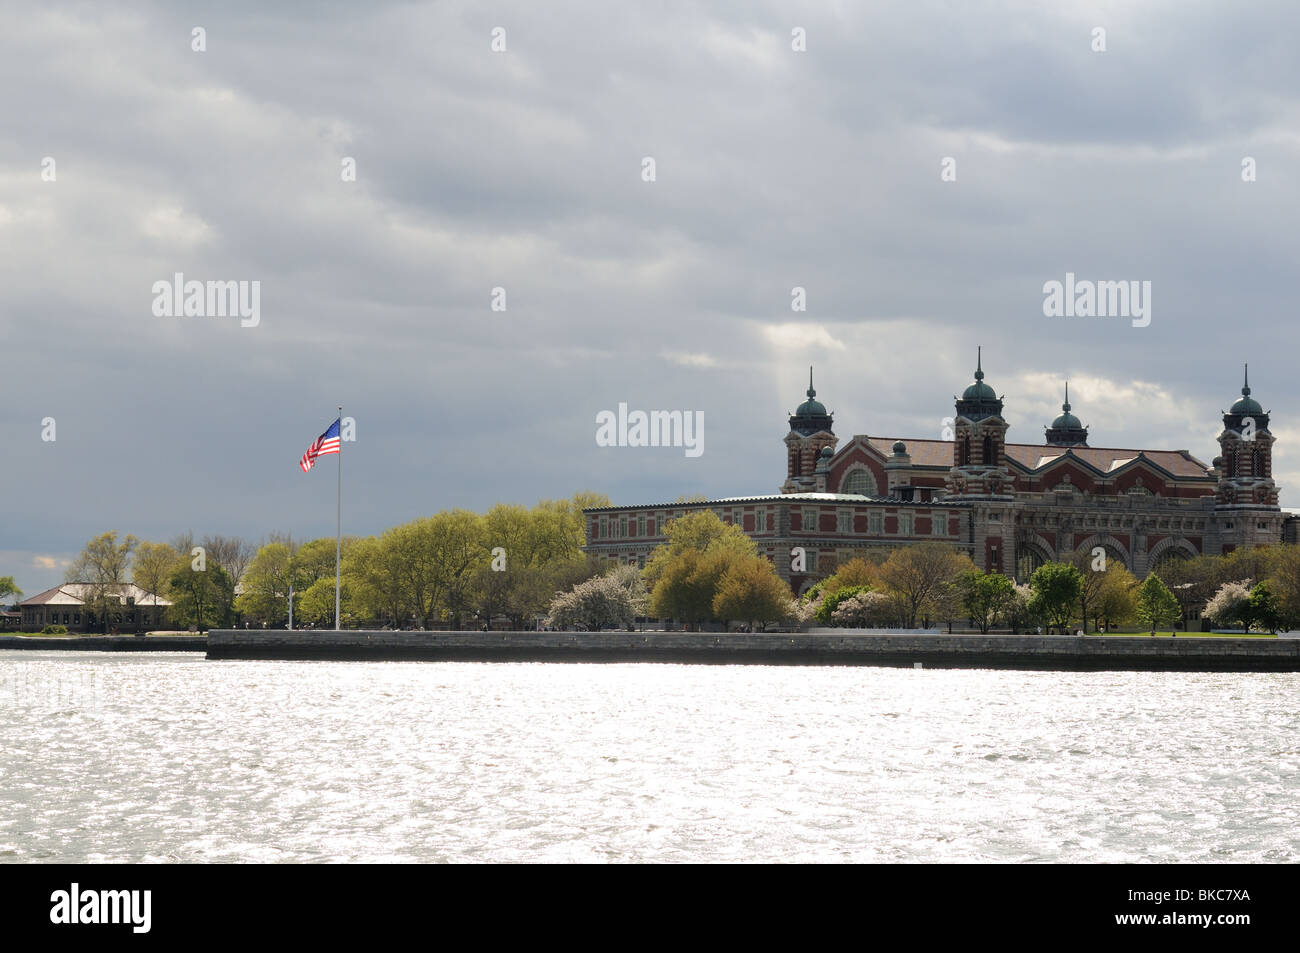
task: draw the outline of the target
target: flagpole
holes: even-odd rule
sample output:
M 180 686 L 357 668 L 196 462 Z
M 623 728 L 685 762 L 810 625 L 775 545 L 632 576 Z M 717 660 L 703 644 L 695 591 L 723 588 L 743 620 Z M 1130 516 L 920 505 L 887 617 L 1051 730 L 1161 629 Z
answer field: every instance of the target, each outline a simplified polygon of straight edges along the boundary
M 339 414 L 338 418 L 340 430 L 339 435 L 338 474 L 336 541 L 336 572 L 335 631 L 340 629 L 341 544 L 341 476 L 342 442 L 342 408 L 340 404 L 338 410 Z

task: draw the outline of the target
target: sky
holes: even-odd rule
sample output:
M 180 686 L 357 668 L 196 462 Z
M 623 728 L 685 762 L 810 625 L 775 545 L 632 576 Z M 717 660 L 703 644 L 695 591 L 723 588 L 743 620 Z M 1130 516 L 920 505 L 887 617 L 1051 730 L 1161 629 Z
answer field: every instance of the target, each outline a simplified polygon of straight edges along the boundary
M 87 540 L 109 530 L 160 541 L 181 534 L 333 536 L 338 458 L 303 473 L 297 461 L 343 406 L 356 428 L 342 455 L 343 532 L 369 534 L 440 510 L 604 492 L 618 504 L 774 492 L 784 480 L 786 417 L 804 397 L 809 365 L 839 435 L 938 438 L 982 346 L 985 378 L 1004 397 L 1009 441 L 1035 443 L 1059 408 L 1064 380 L 1094 446 L 1186 450 L 1207 463 L 1247 361 L 1254 395 L 1271 412 L 1283 506 L 1300 505 L 1295 263 L 1300 244 L 1300 9 L 1291 3 L 745 2 L 588 3 L 64 3 L 0 5 L 0 388 L 0 568 L 29 596 L 57 583 Z M 597 445 L 597 415 L 619 407 L 703 413 L 704 450 Z M 1126 316 L 1045 316 L 1045 282 L 1075 280 L 1151 282 L 1149 324 Z M 161 314 L 154 285 L 179 273 L 188 281 L 259 282 L 257 316 Z

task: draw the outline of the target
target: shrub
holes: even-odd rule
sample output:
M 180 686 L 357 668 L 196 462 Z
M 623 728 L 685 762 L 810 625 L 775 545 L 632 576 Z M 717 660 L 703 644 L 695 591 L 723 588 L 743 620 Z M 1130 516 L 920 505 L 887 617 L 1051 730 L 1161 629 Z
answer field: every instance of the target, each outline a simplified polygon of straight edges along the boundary
M 68 630 L 64 625 L 46 625 L 40 630 L 40 634 L 49 635 L 62 635 L 67 634 Z

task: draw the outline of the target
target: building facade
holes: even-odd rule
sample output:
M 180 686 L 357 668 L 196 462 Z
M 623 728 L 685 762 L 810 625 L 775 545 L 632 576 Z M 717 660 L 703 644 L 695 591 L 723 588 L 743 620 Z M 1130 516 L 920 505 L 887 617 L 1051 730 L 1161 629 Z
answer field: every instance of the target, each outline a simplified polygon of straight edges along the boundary
M 65 583 L 20 602 L 21 628 L 28 630 L 40 629 L 48 625 L 63 625 L 71 632 L 94 632 L 103 630 L 103 620 L 97 617 L 93 609 L 87 610 L 87 603 L 96 602 L 94 586 L 83 583 Z M 164 626 L 167 610 L 173 603 L 129 583 L 111 587 L 114 591 L 109 600 L 110 605 L 117 603 L 109 614 L 108 627 L 123 632 L 143 632 Z
M 1009 574 L 1023 582 L 1040 565 L 1081 549 L 1102 550 L 1141 578 L 1164 561 L 1295 539 L 1299 520 L 1280 509 L 1272 471 L 1270 416 L 1252 396 L 1247 377 L 1238 398 L 1223 415 L 1218 454 L 1208 466 L 1187 451 L 1090 447 L 1089 430 L 1072 412 L 1067 388 L 1061 414 L 1046 427 L 1041 443 L 1008 443 L 1003 400 L 985 380 L 979 355 L 973 381 L 956 400 L 942 439 L 904 439 L 856 435 L 841 443 L 833 428 L 833 416 L 816 397 L 811 374 L 805 401 L 787 418 L 785 480 L 774 494 L 685 503 L 603 507 L 586 510 L 588 552 L 612 561 L 642 565 L 655 547 L 665 542 L 664 528 L 669 519 L 711 508 L 725 521 L 742 527 L 798 593 L 843 561 L 866 551 L 938 540 L 957 546 L 985 570 Z

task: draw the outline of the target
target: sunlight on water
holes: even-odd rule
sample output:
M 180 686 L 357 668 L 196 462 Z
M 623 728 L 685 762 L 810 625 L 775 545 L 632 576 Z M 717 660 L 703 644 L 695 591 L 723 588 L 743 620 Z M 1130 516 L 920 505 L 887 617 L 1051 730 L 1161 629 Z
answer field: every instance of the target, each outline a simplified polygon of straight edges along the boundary
M 188 655 L 0 652 L 0 705 L 7 722 L 0 748 L 0 862 L 393 861 L 1297 861 L 1300 847 L 1293 811 L 1300 774 L 1299 674 L 1079 673 L 735 666 L 388 663 L 210 662 Z

